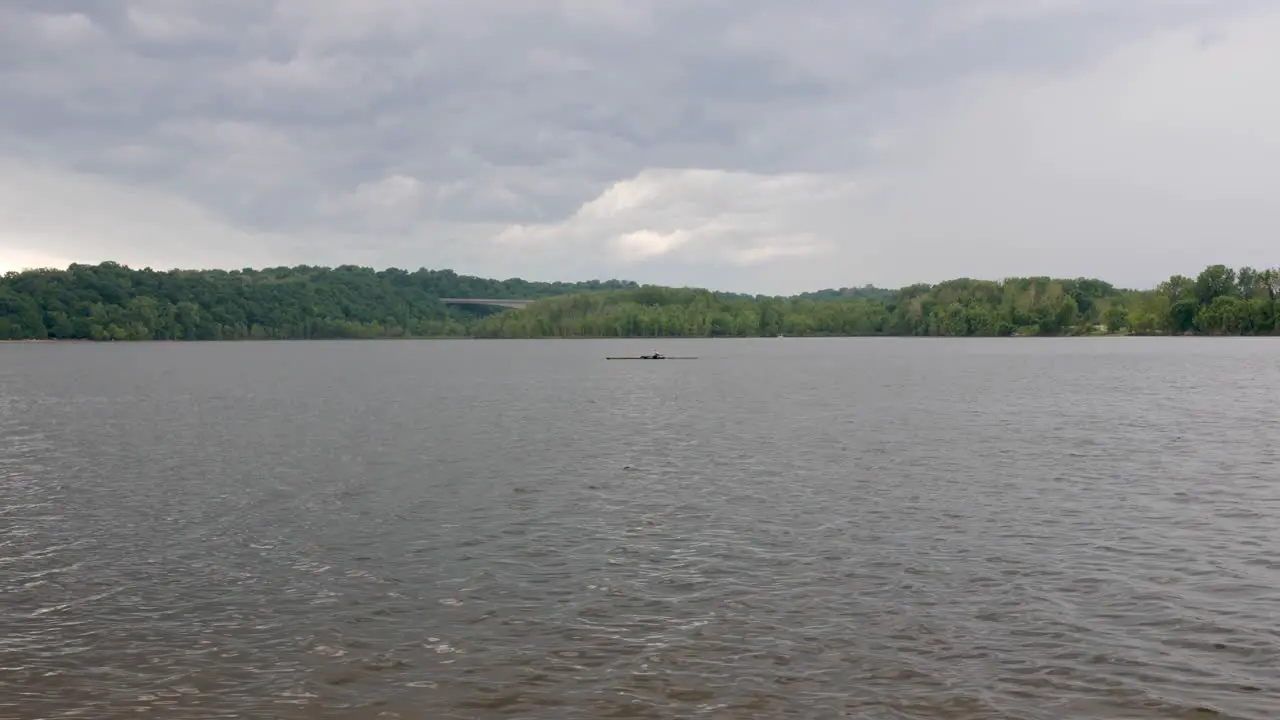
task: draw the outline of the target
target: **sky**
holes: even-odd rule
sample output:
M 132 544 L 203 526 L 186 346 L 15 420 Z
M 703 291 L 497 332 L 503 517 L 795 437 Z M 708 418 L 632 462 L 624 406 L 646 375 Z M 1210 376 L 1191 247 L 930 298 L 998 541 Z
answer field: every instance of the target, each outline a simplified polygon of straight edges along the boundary
M 488 277 L 546 280 L 622 279 L 746 292 L 782 293 L 870 284 L 888 287 L 960 277 L 1091 276 L 1129 287 L 1149 287 L 1175 273 L 1194 274 L 1208 264 L 1276 266 L 1280 257 L 1280 3 L 1269 0 L 257 0 L 4 0 L 0 19 L 0 271 L 111 260 L 137 267 L 255 267 L 300 264 L 444 269 Z

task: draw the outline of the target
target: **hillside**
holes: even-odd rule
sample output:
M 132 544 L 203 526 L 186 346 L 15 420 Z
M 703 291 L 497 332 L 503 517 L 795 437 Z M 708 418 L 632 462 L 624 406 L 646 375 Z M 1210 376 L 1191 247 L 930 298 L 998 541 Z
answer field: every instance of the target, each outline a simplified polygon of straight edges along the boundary
M 0 282 L 0 339 L 53 338 L 57 339 L 144 340 L 296 339 L 419 336 L 465 336 L 479 318 L 498 310 L 484 307 L 449 308 L 438 300 L 443 297 L 474 298 L 534 299 L 568 293 L 639 287 L 627 282 L 539 283 L 515 279 L 502 281 L 465 276 L 448 271 L 386 269 L 381 271 L 352 266 L 332 268 L 304 266 L 238 270 L 134 270 L 115 263 L 73 265 L 65 270 L 42 270 L 7 274 Z
M 0 339 L 189 340 L 350 338 L 439 336 L 499 338 L 570 337 L 716 337 L 841 335 L 956 336 L 1061 335 L 1105 332 L 1139 334 L 1276 334 L 1280 329 L 1280 269 L 1262 271 L 1213 265 L 1194 278 L 1177 275 L 1148 291 L 1126 290 L 1097 279 L 1013 278 L 998 281 L 961 278 L 933 285 L 920 284 L 894 290 L 869 287 L 826 290 L 789 297 L 751 296 L 695 289 L 645 286 L 623 281 L 556 283 L 482 279 L 444 271 L 300 266 L 237 271 L 132 269 L 113 263 L 6 274 L 0 281 Z M 443 297 L 529 299 L 538 301 L 521 310 L 445 306 Z
M 746 298 L 696 290 L 652 287 L 551 298 L 516 312 L 492 316 L 477 323 L 475 333 L 481 337 L 606 336 L 808 336 L 812 335 L 985 336 L 1091 334 L 1102 332 L 1138 334 L 1271 334 L 1280 329 L 1280 269 L 1261 272 L 1215 265 L 1205 269 L 1196 279 L 1178 275 L 1149 291 L 1122 290 L 1096 279 L 1013 278 L 1000 281 L 957 279 L 934 285 L 915 285 L 894 291 L 870 287 L 816 292 L 788 298 Z

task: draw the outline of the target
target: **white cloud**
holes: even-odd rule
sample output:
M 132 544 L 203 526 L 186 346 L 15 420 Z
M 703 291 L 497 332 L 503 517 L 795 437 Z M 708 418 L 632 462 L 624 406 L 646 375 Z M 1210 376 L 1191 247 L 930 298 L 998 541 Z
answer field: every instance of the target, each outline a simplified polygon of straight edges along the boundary
M 246 264 L 271 264 L 279 257 L 273 248 L 287 247 L 286 239 L 235 227 L 186 199 L 150 189 L 132 187 L 94 177 L 25 163 L 0 162 L 0 246 L 6 265 L 36 262 L 96 262 L 112 260 L 137 266 L 174 267 L 240 267 Z
M 615 184 L 563 222 L 512 226 L 497 237 L 499 243 L 530 258 L 553 253 L 563 256 L 587 254 L 617 267 L 659 259 L 709 267 L 748 265 L 783 256 L 809 256 L 831 251 L 833 244 L 818 238 L 833 238 L 843 214 L 839 204 L 849 201 L 852 191 L 848 179 L 801 174 L 780 176 L 698 169 L 647 170 L 632 179 Z
M 112 260 L 135 267 L 231 268 L 300 264 L 353 264 L 473 268 L 487 264 L 512 277 L 521 268 L 494 261 L 488 239 L 501 229 L 492 225 L 403 221 L 403 225 L 382 233 L 353 232 L 344 227 L 327 227 L 295 235 L 246 228 L 180 195 L 140 185 L 130 186 L 91 175 L 20 162 L 0 161 L 0 271 Z M 361 199 L 393 209 L 398 202 L 411 202 L 413 179 L 393 177 L 358 189 L 348 197 L 358 205 Z
M 1274 263 L 1275 238 L 1280 237 L 1280 210 L 1272 196 L 1280 181 L 1280 91 L 1264 79 L 1280 75 L 1280 12 L 1221 25 L 1216 42 L 1204 44 L 1199 27 L 1157 32 L 1106 57 L 1082 72 L 1071 76 L 1023 74 L 977 80 L 957 89 L 949 112 L 895 131 L 874 166 L 857 173 L 777 176 L 699 170 L 652 171 L 616 185 L 562 223 L 508 229 L 504 241 L 545 253 L 562 246 L 565 253 L 615 251 L 613 258 L 637 262 L 663 259 L 709 266 L 760 263 L 786 255 L 812 258 L 808 265 L 779 267 L 788 276 L 769 278 L 769 290 L 794 291 L 817 285 L 935 281 L 961 275 L 984 277 L 1047 273 L 1103 275 L 1128 284 L 1148 284 L 1175 272 L 1194 272 L 1209 262 Z
M 53 268 L 64 268 L 75 261 L 68 258 L 44 254 L 28 250 L 25 246 L 31 246 L 36 244 L 30 239 L 19 237 L 9 239 L 12 245 L 0 241 L 0 273 L 17 272 L 34 269 Z
M 362 206 L 383 208 L 401 205 L 415 200 L 422 192 L 423 184 L 415 178 L 398 174 L 394 174 L 374 183 L 362 183 L 353 194 L 353 199 Z
M 1280 89 L 1263 78 L 1280 76 L 1280 11 L 1220 25 L 1218 41 L 1205 45 L 1201 27 L 1159 31 L 1106 57 L 1082 73 L 1062 77 L 1010 76 L 965 86 L 953 112 L 911 131 L 917 142 L 906 142 L 889 161 L 884 211 L 870 216 L 882 231 L 918 243 L 945 242 L 965 254 L 949 266 L 957 273 L 977 274 L 1048 272 L 1104 274 L 1126 283 L 1152 282 L 1174 272 L 1193 272 L 1211 262 L 1264 264 L 1280 228 L 1280 211 L 1268 190 L 1280 183 Z M 940 268 L 923 274 L 937 280 Z
M 78 44 L 98 37 L 97 29 L 94 24 L 86 15 L 79 13 L 66 13 L 64 14 L 50 14 L 38 15 L 33 18 L 32 27 L 41 39 L 61 46 Z
M 184 266 L 308 262 L 447 267 L 471 273 L 561 279 L 610 276 L 776 293 L 868 282 L 893 285 L 965 275 L 1086 274 L 1139 286 L 1213 262 L 1272 265 L 1280 221 L 1269 197 L 1280 172 L 1280 13 L 1272 3 L 1195 0 L 919 0 L 915 2 L 814 0 L 677 3 L 356 0 L 201 3 L 129 1 L 114 21 L 99 5 L 66 0 L 63 15 L 0 8 L 0 89 L 8 104 L 0 124 L 0 250 L 32 256 Z
M 146 3 L 134 3 L 126 7 L 125 14 L 132 29 L 143 39 L 155 42 L 180 42 L 207 36 L 207 28 L 196 17 L 176 15 L 172 13 L 165 13 L 161 7 L 150 8 Z

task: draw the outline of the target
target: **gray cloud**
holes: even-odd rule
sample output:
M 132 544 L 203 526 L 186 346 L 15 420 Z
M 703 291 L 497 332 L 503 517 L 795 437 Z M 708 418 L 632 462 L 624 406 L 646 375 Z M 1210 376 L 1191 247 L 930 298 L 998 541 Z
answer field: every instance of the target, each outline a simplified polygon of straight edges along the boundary
M 1179 183 L 1150 166 L 1145 176 L 1124 165 L 1087 176 L 1085 190 L 1055 178 L 1019 182 L 1029 152 L 1052 153 L 1043 138 L 1060 132 L 1122 145 L 1087 148 L 1087 154 L 1115 158 L 1132 139 L 1107 131 L 1106 112 L 1121 98 L 1098 64 L 1165 83 L 1136 114 L 1169 102 L 1179 84 L 1136 60 L 1147 47 L 1185 59 L 1193 50 L 1161 43 L 1159 33 L 1191 33 L 1202 40 L 1210 73 L 1249 72 L 1236 56 L 1251 51 L 1274 63 L 1259 34 L 1280 31 L 1272 5 L 1261 1 L 1111 0 L 572 0 L 275 0 L 21 0 L 0 6 L 0 158 L 12 174 L 0 177 L 0 207 L 29 208 L 34 186 L 56 194 L 63 181 L 86 203 L 111 201 L 128 222 L 83 228 L 50 208 L 0 229 L 0 257 L 93 260 L 110 256 L 137 263 L 321 262 L 456 266 L 462 271 L 550 278 L 581 274 L 767 290 L 868 282 L 893 283 L 1019 271 L 1099 274 L 1124 282 L 1153 282 L 1169 265 L 1186 272 L 1200 257 L 1192 238 L 1116 237 L 1132 257 L 1057 254 L 1057 229 L 1000 216 L 1033 205 L 1049 216 L 1095 213 L 1119 235 L 1153 212 L 1160 189 L 1125 204 L 1107 184 L 1145 181 L 1175 191 Z M 1194 137 L 1163 135 L 1143 147 L 1145 161 L 1187 144 L 1217 147 L 1208 137 L 1233 121 L 1225 114 L 1193 127 Z M 198 211 L 207 228 L 143 227 L 135 216 L 161 206 L 156 218 Z M 1225 200 L 1251 219 L 1246 235 L 1277 230 L 1245 191 Z M 1219 102 L 1280 94 L 1255 62 L 1253 83 Z M 955 204 L 977 182 L 1010 194 L 1007 211 L 982 196 Z M 606 216 L 582 208 L 607 196 L 629 202 Z M 1220 259 L 1266 264 L 1243 243 Z M 1187 248 L 1155 262 L 1151 242 Z M 998 174 L 960 180 L 975 164 Z M 1231 160 L 1246 174 L 1262 156 Z M 1274 150 L 1275 129 L 1252 141 Z M 626 252 L 650 241 L 666 251 Z M 1061 106 L 1063 98 L 1110 105 Z M 1187 91 L 1217 88 L 1212 76 Z M 22 172 L 40 176 L 20 190 Z

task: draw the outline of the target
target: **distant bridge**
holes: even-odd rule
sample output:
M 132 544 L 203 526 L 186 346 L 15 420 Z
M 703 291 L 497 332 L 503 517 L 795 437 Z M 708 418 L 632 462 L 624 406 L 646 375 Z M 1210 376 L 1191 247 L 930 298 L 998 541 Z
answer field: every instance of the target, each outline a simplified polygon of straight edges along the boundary
M 485 305 L 509 308 L 522 308 L 535 301 L 524 299 L 499 299 L 477 298 L 441 298 L 440 301 L 445 304 L 454 305 Z

